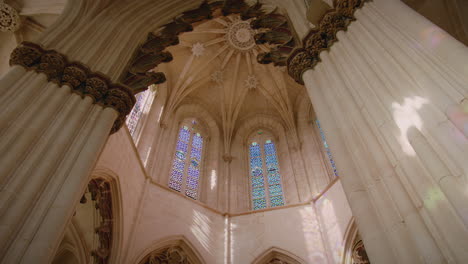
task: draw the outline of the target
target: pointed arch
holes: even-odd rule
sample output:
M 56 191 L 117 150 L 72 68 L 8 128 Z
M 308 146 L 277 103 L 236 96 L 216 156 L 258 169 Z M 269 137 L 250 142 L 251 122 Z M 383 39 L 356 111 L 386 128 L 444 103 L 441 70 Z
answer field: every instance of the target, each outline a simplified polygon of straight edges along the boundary
M 365 249 L 364 244 L 360 235 L 358 231 L 358 228 L 356 223 L 354 217 L 353 217 L 348 225 L 347 231 L 346 231 L 344 239 L 345 241 L 344 246 L 344 250 L 343 259 L 342 263 L 347 264 L 370 264 L 370 262 Z
M 306 264 L 306 262 L 299 257 L 285 250 L 279 248 L 273 247 L 263 253 L 255 259 L 252 263 L 253 264 L 268 264 L 272 263 L 277 264 L 275 263 L 282 264 Z
M 122 237 L 123 231 L 123 216 L 122 199 L 120 183 L 118 175 L 110 169 L 103 167 L 98 166 L 92 173 L 92 179 L 100 179 L 104 181 L 109 184 L 110 195 L 111 201 L 112 223 L 112 243 L 110 248 L 110 252 L 109 263 L 117 263 L 123 251 L 123 241 Z
M 181 235 L 182 236 L 172 236 L 164 238 L 156 242 L 152 245 L 139 254 L 135 263 L 142 264 L 148 264 L 151 257 L 156 258 L 161 255 L 169 255 L 174 254 L 186 259 L 187 263 L 194 264 L 205 264 L 205 262 L 200 254 L 195 248 L 189 241 L 186 237 Z

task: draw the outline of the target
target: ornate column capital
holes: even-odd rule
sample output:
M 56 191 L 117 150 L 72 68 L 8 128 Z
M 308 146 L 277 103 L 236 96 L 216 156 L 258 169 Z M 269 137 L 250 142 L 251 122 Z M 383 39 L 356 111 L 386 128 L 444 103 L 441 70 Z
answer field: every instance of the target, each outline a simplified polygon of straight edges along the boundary
M 93 102 L 104 107 L 110 107 L 116 110 L 120 114 L 115 122 L 111 132 L 113 133 L 119 130 L 125 121 L 126 116 L 130 113 L 136 100 L 132 90 L 128 87 L 122 84 L 112 83 L 109 77 L 99 72 L 93 72 L 85 65 L 78 62 L 69 62 L 65 55 L 61 54 L 56 51 L 43 49 L 40 45 L 29 42 L 23 42 L 16 48 L 13 51 L 10 58 L 10 65 L 19 65 L 29 70 L 33 70 L 39 73 L 44 73 L 47 77 L 49 82 L 53 82 L 61 86 L 66 85 L 70 86 L 73 92 L 83 97 L 86 96 L 92 98 Z
M 287 62 L 289 75 L 295 79 L 297 83 L 304 84 L 302 74 L 309 69 L 313 69 L 320 60 L 319 56 L 321 51 L 330 49 L 331 47 L 337 40 L 336 34 L 341 30 L 346 30 L 350 23 L 355 20 L 354 13 L 357 9 L 361 8 L 367 0 L 339 0 L 334 8 L 324 15 L 318 26 L 310 31 L 303 41 L 303 48 L 297 49 L 292 53 Z
M 8 32 L 6 31 L 14 32 L 19 29 L 20 25 L 20 17 L 17 11 L 12 7 L 4 2 L 4 0 L 0 0 L 0 31 L 3 32 Z

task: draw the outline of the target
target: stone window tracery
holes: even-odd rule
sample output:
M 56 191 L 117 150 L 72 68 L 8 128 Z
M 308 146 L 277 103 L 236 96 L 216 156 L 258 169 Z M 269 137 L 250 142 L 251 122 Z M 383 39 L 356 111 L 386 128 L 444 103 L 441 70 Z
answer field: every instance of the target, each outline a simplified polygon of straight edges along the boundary
M 148 112 L 152 102 L 156 94 L 155 87 L 151 86 L 145 91 L 136 95 L 136 102 L 131 112 L 127 117 L 126 122 L 128 129 L 134 140 L 136 139 L 138 128 L 141 124 L 143 113 Z
M 338 177 L 338 173 L 335 162 L 332 155 L 331 151 L 328 144 L 326 140 L 325 134 L 318 119 L 316 119 L 315 122 L 318 128 L 320 135 L 324 148 L 326 155 L 329 161 L 330 166 L 332 170 L 333 174 L 334 177 Z
M 173 165 L 171 171 L 169 183 L 169 188 L 182 193 L 191 198 L 197 201 L 198 197 L 199 182 L 201 171 L 201 166 L 203 155 L 203 149 L 204 139 L 201 132 L 197 128 L 197 122 L 193 119 L 189 124 L 185 123 L 180 128 L 173 161 Z
M 270 207 L 284 206 L 284 198 L 278 159 L 276 150 L 276 146 L 271 136 L 266 134 L 262 131 L 258 131 L 256 136 L 249 141 L 249 158 L 250 170 L 251 190 L 252 206 L 253 210 L 264 209 Z

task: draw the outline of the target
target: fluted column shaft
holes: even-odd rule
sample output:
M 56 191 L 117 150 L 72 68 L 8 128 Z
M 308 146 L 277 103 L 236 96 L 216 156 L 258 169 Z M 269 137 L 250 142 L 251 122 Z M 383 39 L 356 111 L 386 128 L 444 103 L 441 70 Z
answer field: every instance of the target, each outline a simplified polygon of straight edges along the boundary
M 0 238 L 0 257 L 1 263 L 48 263 L 53 255 L 55 248 L 80 196 L 88 181 L 88 177 L 100 152 L 104 145 L 118 113 L 112 109 L 93 104 L 90 97 L 82 97 L 72 92 L 70 87 L 66 85 L 61 86 L 47 81 L 47 77 L 44 73 L 29 72 L 16 80 L 17 86 L 8 84 L 10 76 L 21 70 L 15 66 L 0 82 L 0 87 L 8 93 L 23 90 L 30 90 L 29 97 L 15 96 L 10 97 L 7 105 L 2 104 L 2 108 L 17 106 L 18 110 L 2 116 L 0 148 L 3 153 L 8 153 L 0 157 L 1 170 L 0 175 Z
M 468 217 L 468 162 L 468 146 L 467 139 L 451 115 L 450 109 L 461 109 L 461 103 L 468 95 L 468 83 L 464 76 L 454 69 L 431 50 L 424 47 L 404 27 L 392 21 L 382 7 L 370 2 L 356 12 L 356 21 L 351 24 L 346 32 L 338 32 L 338 39 L 329 52 L 321 52 L 321 62 L 312 70 L 308 70 L 303 77 L 315 109 L 325 131 L 340 173 L 345 191 L 372 263 L 464 263 L 468 261 Z M 455 41 L 449 37 L 440 41 Z

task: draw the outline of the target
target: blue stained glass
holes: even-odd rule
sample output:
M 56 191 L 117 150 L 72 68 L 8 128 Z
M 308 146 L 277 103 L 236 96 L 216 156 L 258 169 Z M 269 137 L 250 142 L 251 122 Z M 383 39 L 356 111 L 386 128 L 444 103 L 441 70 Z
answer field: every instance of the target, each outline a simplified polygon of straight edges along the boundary
M 338 177 L 338 174 L 335 162 L 334 161 L 332 156 L 331 151 L 327 142 L 325 136 L 324 132 L 318 119 L 316 121 L 317 126 L 319 129 L 320 135 L 324 145 L 325 150 L 329 160 L 335 176 Z
M 190 131 L 188 127 L 184 126 L 185 127 L 182 127 L 180 131 L 179 140 L 180 140 L 184 142 L 188 143 L 190 139 Z
M 252 177 L 251 179 L 253 188 L 262 187 L 264 187 L 264 178 L 262 177 Z
M 267 207 L 266 199 L 264 198 L 260 198 L 262 199 L 254 199 L 253 202 L 253 209 L 256 210 L 263 209 Z
M 141 117 L 146 103 L 148 98 L 151 93 L 149 89 L 144 92 L 140 93 L 136 95 L 136 102 L 132 110 L 128 116 L 126 120 L 126 123 L 128 128 L 131 135 L 134 136 L 138 123 Z
M 197 134 L 193 134 L 192 143 L 192 147 L 190 157 L 190 164 L 187 174 L 186 189 L 185 194 L 189 197 L 194 198 L 192 199 L 197 199 L 198 191 L 198 186 L 200 170 L 201 154 L 203 146 L 203 139 L 200 134 L 196 133 Z
M 257 144 L 253 145 L 253 143 L 250 147 L 250 156 L 253 157 L 257 157 L 261 155 L 261 153 L 260 146 Z
M 177 143 L 176 150 L 181 150 L 179 151 L 187 152 L 188 146 L 189 145 L 185 142 L 183 142 L 179 140 Z
M 271 197 L 270 203 L 271 205 L 271 207 L 283 206 L 284 204 L 283 196 L 282 195 L 280 196 Z
M 280 184 L 275 184 L 277 185 L 270 185 L 269 189 L 270 195 L 271 197 L 278 196 L 282 195 L 282 188 Z
M 190 131 L 186 127 L 180 128 L 180 130 L 174 159 L 172 169 L 169 185 L 169 187 L 175 190 L 180 192 L 182 187 L 182 183 L 183 173 L 185 169 L 185 163 L 187 151 L 188 146 L 186 142 L 188 142 L 187 137 L 187 131 L 190 137 Z
M 263 175 L 262 169 L 260 167 L 256 167 L 252 169 L 252 176 L 255 177 L 259 177 Z
M 269 174 L 268 177 L 268 181 L 269 185 L 281 184 L 281 179 L 279 173 L 275 173 L 273 174 Z
M 252 193 L 253 199 L 264 198 L 265 196 L 265 189 L 263 188 L 255 188 Z
M 275 145 L 270 140 L 270 143 L 265 144 L 265 155 L 276 155 Z
M 283 192 L 281 186 L 281 178 L 279 170 L 277 157 L 275 145 L 272 141 L 268 140 L 265 145 L 266 164 L 267 170 L 268 186 L 270 197 L 270 207 L 280 206 L 284 205 L 283 196 Z
M 203 144 L 203 139 L 200 134 L 196 133 L 198 134 L 194 135 L 193 140 L 193 147 L 198 148 L 196 149 L 201 149 Z

